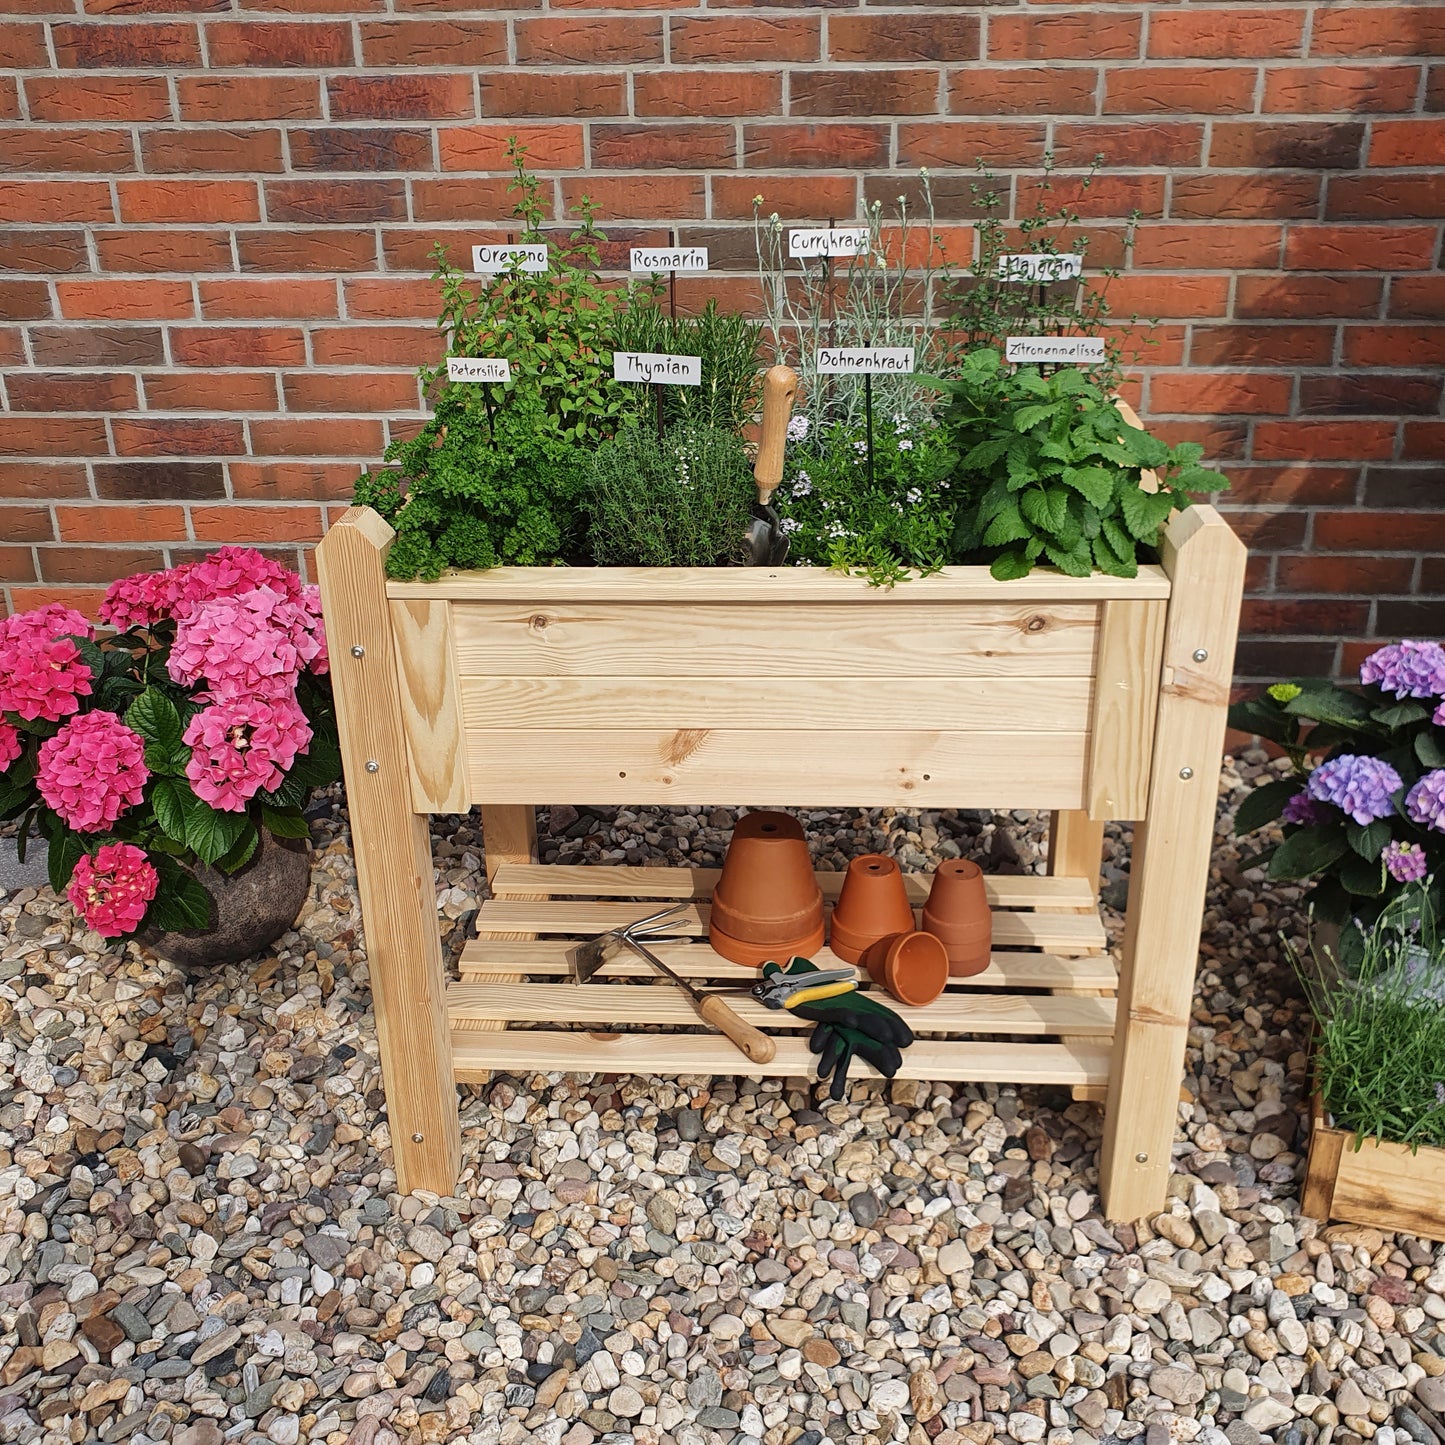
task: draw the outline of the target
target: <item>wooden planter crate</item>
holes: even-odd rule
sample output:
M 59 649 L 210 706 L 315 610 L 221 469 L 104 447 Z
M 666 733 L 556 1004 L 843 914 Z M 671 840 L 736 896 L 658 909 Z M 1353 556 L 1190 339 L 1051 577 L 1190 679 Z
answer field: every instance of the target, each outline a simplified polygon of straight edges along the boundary
M 392 532 L 373 511 L 351 508 L 325 538 L 318 559 L 390 1124 L 400 1188 L 451 1192 L 461 1163 L 455 1082 L 482 1080 L 492 1069 L 632 1073 L 810 1073 L 806 1037 L 789 1014 L 740 1010 L 780 1037 L 776 1060 L 760 1070 L 699 1022 L 676 990 L 623 963 L 583 988 L 565 978 L 569 943 L 653 910 L 660 898 L 695 902 L 666 957 L 694 978 L 735 982 L 746 975 L 705 945 L 711 870 L 537 866 L 533 805 L 542 802 L 1052 809 L 1051 877 L 990 879 L 996 951 L 989 969 L 908 1016 L 920 1038 L 905 1056 L 905 1077 L 1061 1084 L 1107 1102 L 1100 1188 L 1110 1216 L 1131 1219 L 1162 1206 L 1174 1133 L 1243 577 L 1244 549 L 1213 508 L 1195 507 L 1171 522 L 1162 562 L 1127 580 L 1045 574 L 1001 584 L 981 569 L 958 568 L 884 592 L 821 569 L 500 569 L 423 584 L 387 582 L 382 568 Z M 440 950 L 427 815 L 480 805 L 491 889 L 455 983 L 448 983 Z M 1095 901 L 1104 820 L 1149 820 L 1138 828 L 1121 968 L 1109 956 Z M 821 874 L 824 891 L 835 898 L 841 877 Z M 919 904 L 928 880 L 908 880 Z
M 1311 1104 L 1311 1132 L 1301 1204 L 1302 1212 L 1314 1218 L 1365 1225 L 1389 1232 L 1400 1231 L 1445 1242 L 1445 1149 L 1423 1146 L 1416 1150 L 1400 1144 L 1371 1140 L 1359 1141 L 1357 1134 L 1329 1125 L 1320 1098 L 1316 1094 Z

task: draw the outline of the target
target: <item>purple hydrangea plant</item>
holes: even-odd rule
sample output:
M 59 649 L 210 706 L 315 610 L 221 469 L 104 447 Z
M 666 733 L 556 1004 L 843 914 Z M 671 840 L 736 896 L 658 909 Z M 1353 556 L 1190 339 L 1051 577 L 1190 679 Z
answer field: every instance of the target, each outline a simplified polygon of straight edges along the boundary
M 1282 822 L 1309 826 L 1325 821 L 1328 815 L 1319 803 L 1306 792 L 1302 790 L 1288 799 L 1284 805 L 1281 815 Z
M 1362 826 L 1395 813 L 1392 796 L 1402 785 L 1402 780 L 1394 768 L 1380 759 L 1362 755 L 1345 754 L 1326 761 L 1309 774 L 1307 789 L 1310 796 L 1318 801 L 1333 804 Z M 1445 817 L 1445 795 L 1439 804 Z M 1439 775 L 1445 781 L 1445 771 Z
M 1445 769 L 1436 769 L 1420 778 L 1407 795 L 1405 801 L 1405 812 L 1412 821 L 1445 834 Z
M 1445 695 L 1445 649 L 1437 642 L 1403 640 L 1379 649 L 1364 660 L 1360 673 L 1361 683 L 1375 685 L 1399 699 L 1440 697 Z
M 1391 878 L 1400 883 L 1416 881 L 1426 877 L 1428 866 L 1425 852 L 1418 844 L 1396 841 L 1389 842 L 1383 853 L 1385 866 Z

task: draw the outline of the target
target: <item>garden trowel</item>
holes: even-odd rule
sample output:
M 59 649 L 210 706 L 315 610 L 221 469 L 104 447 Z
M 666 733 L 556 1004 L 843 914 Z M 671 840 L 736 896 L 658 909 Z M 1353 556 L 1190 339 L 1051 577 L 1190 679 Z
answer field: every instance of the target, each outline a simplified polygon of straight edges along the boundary
M 798 383 L 797 373 L 789 367 L 778 365 L 771 368 L 764 376 L 761 429 L 753 476 L 758 486 L 758 501 L 752 506 L 746 541 L 747 563 L 754 566 L 774 566 L 786 561 L 789 543 L 770 499 L 782 479 L 785 445 Z

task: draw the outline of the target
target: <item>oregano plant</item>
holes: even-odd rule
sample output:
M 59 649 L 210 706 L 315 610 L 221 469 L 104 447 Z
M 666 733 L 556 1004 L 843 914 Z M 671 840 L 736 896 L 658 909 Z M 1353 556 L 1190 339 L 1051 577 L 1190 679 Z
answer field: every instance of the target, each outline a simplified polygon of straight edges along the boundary
M 1122 577 L 1136 576 L 1140 549 L 1157 550 L 1160 530 L 1173 510 L 1190 506 L 1193 494 L 1223 490 L 1228 481 L 1200 463 L 1203 447 L 1187 442 L 1174 447 L 1125 421 L 1115 399 L 1081 372 L 1064 366 L 1045 376 L 1037 366 L 1009 367 L 993 349 L 968 353 L 956 378 L 932 382 L 946 395 L 939 418 L 957 455 L 953 485 L 960 498 L 953 541 L 955 561 L 987 560 L 994 577 L 1004 580 L 1026 576 L 1036 564 L 1050 564 L 1069 575 L 1085 576 L 1096 570 Z

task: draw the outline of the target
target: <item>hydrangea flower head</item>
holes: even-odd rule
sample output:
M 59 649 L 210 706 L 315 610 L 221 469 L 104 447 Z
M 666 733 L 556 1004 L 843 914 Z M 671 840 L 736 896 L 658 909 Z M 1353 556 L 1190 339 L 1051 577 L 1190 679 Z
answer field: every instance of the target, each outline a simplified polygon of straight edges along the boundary
M 1438 769 L 1426 774 L 1412 787 L 1405 800 L 1405 811 L 1410 820 L 1439 832 L 1445 832 L 1445 769 Z
M 1385 847 L 1383 855 L 1386 868 L 1392 878 L 1398 882 L 1416 881 L 1425 877 L 1427 870 L 1427 859 L 1424 851 L 1418 844 L 1393 841 Z
M 76 866 L 66 894 L 88 926 L 105 937 L 117 937 L 134 931 L 140 924 L 157 890 L 158 876 L 143 850 L 128 843 L 109 843 L 100 847 L 94 856 L 82 855 Z
M 292 698 L 259 696 L 222 699 L 193 716 L 182 735 L 193 751 L 185 771 L 198 797 L 220 811 L 241 811 L 259 789 L 274 790 L 297 756 L 309 746 L 313 734 L 303 711 Z
M 1312 825 L 1326 821 L 1328 815 L 1320 804 L 1306 791 L 1300 791 L 1287 800 L 1281 814 L 1282 821 L 1289 824 Z
M 0 640 L 46 642 L 66 636 L 79 636 L 91 641 L 95 634 L 93 625 L 79 612 L 59 602 L 53 602 L 38 608 L 16 614 L 0 622 Z
M 1404 640 L 1378 649 L 1363 661 L 1360 674 L 1361 683 L 1378 685 L 1384 692 L 1392 693 L 1397 699 L 1445 696 L 1445 649 L 1435 642 Z
M 39 748 L 36 785 L 44 801 L 70 827 L 83 833 L 107 829 L 129 808 L 140 803 L 149 773 L 144 761 L 144 740 L 109 711 L 96 710 L 73 718 Z
M 20 756 L 23 749 L 18 731 L 7 723 L 0 721 L 0 772 L 4 771 Z
M 122 632 L 135 627 L 148 627 L 177 613 L 189 568 L 183 567 L 170 570 L 139 574 L 117 580 L 108 587 L 100 609 L 101 619 Z
M 9 629 L 0 640 L 0 712 L 14 712 L 29 722 L 39 718 L 55 722 L 79 710 L 80 699 L 92 693 L 92 672 L 82 659 L 77 644 L 70 635 L 48 636 L 38 627 Z
M 184 569 L 180 589 L 181 604 L 201 604 L 218 598 L 239 597 L 258 588 L 267 588 L 285 598 L 296 601 L 302 593 L 302 583 L 295 573 L 254 549 L 227 545 Z
M 213 698 L 279 697 L 293 690 L 304 662 L 293 636 L 298 629 L 310 633 L 310 620 L 300 610 L 299 604 L 264 586 L 235 597 L 222 597 L 198 604 L 181 618 L 167 665 L 172 680 L 187 685 L 205 681 Z
M 308 670 L 317 675 L 325 675 L 329 670 L 329 657 L 319 587 L 314 584 L 304 587 L 295 605 L 298 625 L 292 625 L 291 639 Z
M 1312 798 L 1336 806 L 1361 825 L 1389 816 L 1395 811 L 1391 795 L 1402 786 L 1402 781 L 1394 768 L 1381 760 L 1369 756 L 1345 754 L 1326 761 L 1310 774 L 1306 788 Z
M 1445 701 L 1442 701 L 1435 710 L 1432 716 L 1432 722 L 1437 726 L 1445 727 Z

